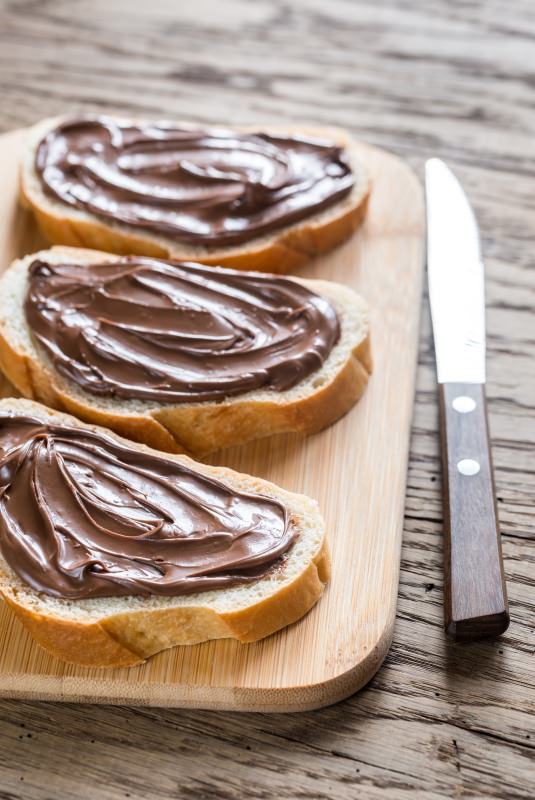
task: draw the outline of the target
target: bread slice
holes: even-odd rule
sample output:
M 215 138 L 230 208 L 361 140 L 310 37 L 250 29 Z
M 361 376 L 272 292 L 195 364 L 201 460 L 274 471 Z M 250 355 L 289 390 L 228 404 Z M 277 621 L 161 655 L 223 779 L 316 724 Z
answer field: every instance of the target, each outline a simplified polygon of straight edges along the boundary
M 88 422 L 106 426 L 127 437 L 169 452 L 184 452 L 201 456 L 217 449 L 278 433 L 294 431 L 309 434 L 326 427 L 348 411 L 364 391 L 371 368 L 367 306 L 363 299 L 347 287 L 326 281 L 295 279 L 310 289 L 328 298 L 337 310 L 341 325 L 341 336 L 321 368 L 291 389 L 283 392 L 268 390 L 254 391 L 218 402 L 155 405 L 152 401 L 103 398 L 92 395 L 57 372 L 48 357 L 34 340 L 27 325 L 24 310 L 29 265 L 36 257 L 53 264 L 63 261 L 78 263 L 113 261 L 117 256 L 81 249 L 56 247 L 17 260 L 0 278 L 0 368 L 23 396 L 69 412 Z
M 190 645 L 212 639 L 233 638 L 243 642 L 252 642 L 269 635 L 302 617 L 319 599 L 329 578 L 329 558 L 324 535 L 324 523 L 315 501 L 304 496 L 288 492 L 266 481 L 225 468 L 196 464 L 188 456 L 166 456 L 241 491 L 261 494 L 276 498 L 285 504 L 298 535 L 279 567 L 253 583 L 177 597 L 148 596 L 127 596 L 78 600 L 59 599 L 37 592 L 16 575 L 0 555 L 0 593 L 39 644 L 52 654 L 66 661 L 92 667 L 116 667 L 133 665 L 164 649 L 178 645 Z M 85 425 L 74 418 L 30 401 L 12 398 L 0 400 L 0 414 L 8 412 L 99 431 L 127 446 L 156 455 L 163 455 L 141 445 L 128 442 L 107 431 Z
M 54 244 L 87 247 L 120 254 L 134 254 L 193 261 L 241 269 L 284 273 L 294 271 L 315 255 L 328 251 L 351 235 L 363 219 L 370 187 L 369 177 L 357 144 L 346 131 L 336 128 L 317 128 L 284 129 L 270 126 L 266 132 L 311 136 L 332 140 L 345 147 L 355 178 L 355 184 L 350 194 L 338 202 L 296 224 L 292 224 L 238 246 L 214 247 L 195 246 L 179 242 L 171 237 L 142 231 L 122 223 L 111 223 L 85 211 L 67 205 L 45 193 L 35 169 L 36 150 L 43 137 L 63 119 L 51 118 L 42 121 L 30 129 L 21 171 L 21 202 L 33 211 L 40 228 L 47 239 Z M 258 127 L 238 129 L 257 131 Z

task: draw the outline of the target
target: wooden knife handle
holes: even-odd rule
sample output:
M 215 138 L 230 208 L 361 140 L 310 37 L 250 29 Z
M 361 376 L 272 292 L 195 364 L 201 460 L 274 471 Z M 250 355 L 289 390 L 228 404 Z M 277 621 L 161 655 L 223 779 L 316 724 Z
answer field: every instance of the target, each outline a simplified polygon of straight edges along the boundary
M 488 426 L 484 385 L 478 384 L 440 383 L 440 398 L 444 499 L 444 562 L 445 566 L 444 607 L 446 633 L 458 641 L 468 641 L 501 634 L 509 626 L 509 613 L 502 558 Z

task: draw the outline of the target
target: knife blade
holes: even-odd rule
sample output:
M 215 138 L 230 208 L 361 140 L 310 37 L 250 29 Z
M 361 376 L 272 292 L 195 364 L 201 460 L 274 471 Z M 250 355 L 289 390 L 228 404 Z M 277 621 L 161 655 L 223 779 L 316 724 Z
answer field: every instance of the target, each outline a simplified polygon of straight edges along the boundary
M 485 319 L 484 274 L 478 226 L 470 204 L 458 180 L 441 160 L 434 158 L 426 162 L 425 176 L 427 211 L 427 256 L 429 291 L 439 389 L 443 475 L 444 515 L 444 613 L 446 633 L 459 642 L 501 634 L 509 625 L 509 614 L 503 566 L 485 396 Z

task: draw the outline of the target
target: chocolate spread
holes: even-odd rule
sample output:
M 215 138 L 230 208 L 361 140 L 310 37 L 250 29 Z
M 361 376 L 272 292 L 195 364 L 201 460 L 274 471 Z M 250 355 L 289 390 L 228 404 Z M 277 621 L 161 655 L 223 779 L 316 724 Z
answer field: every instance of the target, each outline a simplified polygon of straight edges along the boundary
M 61 598 L 83 598 L 128 595 L 178 595 L 228 587 L 257 580 L 275 566 L 293 542 L 296 534 L 283 503 L 264 495 L 242 493 L 177 462 L 120 444 L 113 438 L 82 428 L 44 422 L 30 417 L 1 414 L 0 419 L 0 549 L 5 560 L 21 579 L 38 591 Z
M 350 192 L 354 184 L 354 177 L 344 150 L 333 142 L 302 137 L 239 132 L 222 128 L 190 128 L 166 122 L 147 122 L 142 124 L 102 116 L 77 118 L 62 122 L 44 137 L 37 148 L 36 169 L 46 193 L 63 202 L 109 220 L 118 221 L 191 244 L 213 247 L 240 244 L 298 221 L 335 203 Z
M 294 281 L 269 275 L 210 268 L 200 265 L 126 256 L 112 262 L 93 264 L 52 264 L 38 259 L 31 264 L 25 307 L 26 319 L 32 332 L 60 373 L 94 395 L 178 403 L 220 400 L 257 389 L 287 390 L 320 368 L 341 334 L 337 313 L 328 301 Z

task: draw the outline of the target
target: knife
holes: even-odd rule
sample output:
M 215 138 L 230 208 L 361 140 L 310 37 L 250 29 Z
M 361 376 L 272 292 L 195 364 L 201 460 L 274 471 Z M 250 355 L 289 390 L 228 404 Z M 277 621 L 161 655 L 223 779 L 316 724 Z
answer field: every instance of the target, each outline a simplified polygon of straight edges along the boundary
M 457 641 L 468 641 L 501 634 L 509 626 L 509 613 L 503 567 L 485 397 L 485 319 L 484 274 L 477 223 L 463 189 L 451 171 L 441 160 L 434 158 L 426 161 L 427 239 L 428 280 L 439 389 L 443 474 L 444 518 L 444 612 L 446 633 Z

